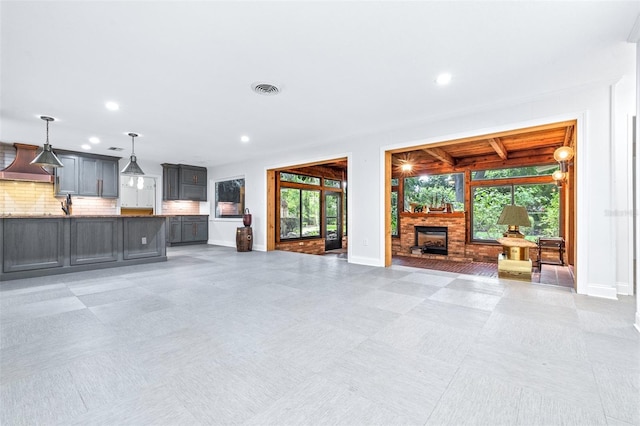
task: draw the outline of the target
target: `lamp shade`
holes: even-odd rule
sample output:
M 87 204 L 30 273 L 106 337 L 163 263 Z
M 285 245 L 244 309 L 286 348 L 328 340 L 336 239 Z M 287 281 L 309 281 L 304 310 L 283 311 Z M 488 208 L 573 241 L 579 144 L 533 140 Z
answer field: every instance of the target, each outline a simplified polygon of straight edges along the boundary
M 31 162 L 31 164 L 42 166 L 57 167 L 64 167 L 62 163 L 59 159 L 51 149 L 51 145 L 47 143 L 44 145 L 43 149 Z
M 124 168 L 121 173 L 125 175 L 136 176 L 140 176 L 144 175 L 144 173 L 137 163 L 137 160 L 134 149 L 134 144 L 135 138 L 140 136 L 136 133 L 131 132 L 127 134 L 132 138 L 132 151 L 129 162 Z
M 505 205 L 501 214 L 498 220 L 497 224 L 501 225 L 516 226 L 531 226 L 531 224 L 527 210 L 523 206 L 509 205 Z
M 574 152 L 572 148 L 568 146 L 563 146 L 555 150 L 553 155 L 555 160 L 559 162 L 568 161 L 569 161 L 573 158 L 574 154 Z
M 47 166 L 56 168 L 59 167 L 64 167 L 62 163 L 52 150 L 49 141 L 49 122 L 56 120 L 52 117 L 46 116 L 40 116 L 40 118 L 46 122 L 46 140 L 42 151 L 32 160 L 30 164 L 42 166 Z
M 125 175 L 140 176 L 144 175 L 144 173 L 137 163 L 137 160 L 135 155 L 131 155 L 129 163 L 125 166 L 121 173 Z

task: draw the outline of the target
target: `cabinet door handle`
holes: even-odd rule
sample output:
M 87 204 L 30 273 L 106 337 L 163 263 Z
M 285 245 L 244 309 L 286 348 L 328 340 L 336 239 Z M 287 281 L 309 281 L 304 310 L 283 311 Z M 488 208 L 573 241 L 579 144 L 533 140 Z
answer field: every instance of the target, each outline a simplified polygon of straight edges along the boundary
M 96 191 L 97 195 L 100 195 L 100 182 L 99 178 L 96 182 Z
M 192 224 L 192 235 L 195 236 L 196 234 L 197 224 L 193 223 L 195 224 Z

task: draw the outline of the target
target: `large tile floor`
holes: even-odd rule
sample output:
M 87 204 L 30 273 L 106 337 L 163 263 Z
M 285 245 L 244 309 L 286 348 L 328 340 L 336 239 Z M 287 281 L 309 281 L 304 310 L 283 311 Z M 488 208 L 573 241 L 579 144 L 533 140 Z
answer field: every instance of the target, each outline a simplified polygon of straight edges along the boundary
M 1 425 L 59 424 L 157 425 L 168 424 L 250 424 L 254 425 L 357 424 L 606 425 L 640 425 L 640 336 L 632 326 L 636 299 L 628 297 L 613 301 L 577 295 L 568 289 L 398 266 L 387 269 L 353 265 L 340 258 L 279 252 L 236 253 L 234 249 L 210 246 L 171 247 L 169 262 L 8 282 L 0 284 L 1 368 Z

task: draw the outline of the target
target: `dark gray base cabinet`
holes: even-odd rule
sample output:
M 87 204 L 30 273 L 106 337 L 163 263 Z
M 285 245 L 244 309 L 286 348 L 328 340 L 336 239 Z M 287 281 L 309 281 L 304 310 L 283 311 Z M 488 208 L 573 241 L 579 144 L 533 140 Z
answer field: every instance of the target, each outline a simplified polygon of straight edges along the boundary
M 180 216 L 179 216 L 169 218 L 168 235 L 167 239 L 168 243 L 180 243 L 182 240 L 182 221 Z
M 192 244 L 205 244 L 208 240 L 208 215 L 187 215 L 183 216 L 169 217 L 168 228 L 168 233 L 167 240 L 169 245 Z
M 65 228 L 68 225 L 64 219 L 58 218 L 44 219 L 12 219 L 9 226 L 2 227 L 3 253 L 3 272 L 8 273 L 41 269 L 58 268 L 64 266 Z M 10 220 L 4 219 L 5 224 Z
M 50 275 L 120 266 L 166 261 L 166 218 L 155 216 L 125 217 L 117 216 L 72 217 L 10 218 L 0 218 L 0 258 L 2 262 L 0 273 L 0 281 Z
M 118 218 L 81 218 L 71 220 L 71 252 L 70 265 L 76 265 L 107 262 L 116 262 L 118 259 Z
M 166 252 L 164 235 L 165 231 L 164 225 L 164 221 L 149 221 L 141 222 L 135 218 L 123 218 L 124 232 L 124 248 L 123 257 L 125 260 L 161 256 Z

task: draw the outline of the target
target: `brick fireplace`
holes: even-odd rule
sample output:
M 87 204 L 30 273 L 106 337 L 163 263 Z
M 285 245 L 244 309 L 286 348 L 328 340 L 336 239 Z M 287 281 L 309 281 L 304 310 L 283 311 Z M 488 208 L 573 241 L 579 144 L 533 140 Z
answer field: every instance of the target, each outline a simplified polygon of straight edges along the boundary
M 420 247 L 422 253 L 440 254 L 446 256 L 448 253 L 448 228 L 439 226 L 414 226 L 415 234 L 415 243 L 414 247 Z
M 417 213 L 401 212 L 399 235 L 400 235 L 400 246 L 397 253 L 406 256 L 421 257 L 460 261 L 471 261 L 472 259 L 466 257 L 465 242 L 465 212 L 441 213 Z M 436 253 L 432 251 L 422 254 L 412 254 L 412 247 L 418 245 L 417 234 L 416 230 L 420 228 L 446 228 L 446 252 L 442 251 Z

